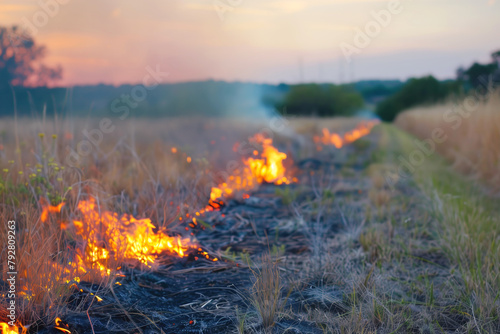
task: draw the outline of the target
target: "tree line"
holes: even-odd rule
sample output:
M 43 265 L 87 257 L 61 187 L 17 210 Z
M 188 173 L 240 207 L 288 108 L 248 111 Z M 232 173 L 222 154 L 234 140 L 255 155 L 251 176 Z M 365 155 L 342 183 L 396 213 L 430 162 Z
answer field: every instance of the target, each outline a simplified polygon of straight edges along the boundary
M 438 103 L 454 97 L 462 97 L 474 90 L 483 95 L 490 87 L 496 87 L 500 85 L 500 51 L 496 51 L 491 54 L 491 62 L 484 64 L 475 62 L 467 69 L 460 67 L 457 71 L 455 80 L 439 81 L 431 76 L 410 79 L 406 83 L 400 90 L 377 105 L 376 112 L 383 121 L 393 121 L 399 112 L 415 106 L 421 105 Z
M 373 80 L 341 85 L 312 83 L 291 85 L 263 85 L 248 83 L 234 83 L 211 81 L 158 85 L 134 111 L 137 116 L 199 115 L 226 116 L 234 113 L 254 115 L 256 110 L 273 109 L 287 115 L 312 116 L 348 116 L 365 109 L 373 109 L 382 120 L 391 121 L 404 109 L 423 104 L 437 103 L 453 96 L 463 95 L 473 89 L 478 89 L 500 84 L 500 50 L 491 54 L 492 61 L 486 64 L 474 63 L 468 69 L 458 68 L 456 80 L 439 81 L 431 76 L 410 79 L 406 82 Z M 107 112 L 112 113 L 117 98 L 131 91 L 133 85 L 122 85 L 118 87 L 107 85 L 80 86 L 68 88 L 48 88 L 48 84 L 53 84 L 63 77 L 61 66 L 49 67 L 43 61 L 47 51 L 45 46 L 37 44 L 33 38 L 15 26 L 13 27 L 0 27 L 0 116 L 12 116 L 14 109 L 21 115 L 35 115 L 42 112 L 49 115 L 55 113 L 82 115 Z

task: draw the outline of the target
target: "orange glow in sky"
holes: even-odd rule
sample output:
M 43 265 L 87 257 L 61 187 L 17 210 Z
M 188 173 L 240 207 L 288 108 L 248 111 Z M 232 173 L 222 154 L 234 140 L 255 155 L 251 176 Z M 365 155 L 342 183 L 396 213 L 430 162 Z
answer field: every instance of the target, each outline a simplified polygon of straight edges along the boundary
M 0 4 L 0 21 L 2 25 L 35 23 L 36 39 L 48 47 L 47 64 L 62 64 L 65 73 L 61 84 L 129 83 L 138 82 L 144 77 L 146 66 L 160 65 L 163 70 L 170 73 L 168 80 L 172 82 L 194 80 L 214 79 L 268 82 L 329 81 L 338 82 L 371 78 L 400 78 L 433 74 L 440 78 L 453 77 L 456 67 L 469 65 L 474 61 L 485 61 L 490 53 L 500 47 L 494 38 L 500 30 L 500 5 L 496 1 L 480 0 L 400 1 L 401 13 L 392 16 L 390 22 L 354 59 L 350 65 L 346 62 L 339 46 L 343 42 L 352 43 L 358 29 L 362 29 L 374 18 L 372 13 L 387 9 L 389 1 L 377 0 L 245 0 L 238 1 L 216 0 L 151 0 L 146 2 L 131 0 L 84 1 L 80 0 L 2 0 Z

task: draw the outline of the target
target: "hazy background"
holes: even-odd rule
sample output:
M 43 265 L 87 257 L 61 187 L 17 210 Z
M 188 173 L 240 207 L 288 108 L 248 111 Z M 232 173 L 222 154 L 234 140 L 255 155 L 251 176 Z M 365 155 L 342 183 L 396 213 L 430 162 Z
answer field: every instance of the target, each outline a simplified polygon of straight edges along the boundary
M 167 81 L 172 82 L 212 79 L 249 81 L 270 83 L 325 82 L 350 82 L 363 79 L 400 79 L 431 74 L 440 79 L 453 78 L 457 67 L 470 65 L 473 61 L 486 61 L 491 51 L 496 50 L 500 27 L 500 4 L 495 0 L 437 0 L 401 1 L 403 12 L 392 17 L 392 21 L 349 65 L 343 58 L 339 46 L 343 41 L 351 44 L 357 27 L 361 28 L 372 19 L 369 13 L 387 8 L 388 0 L 245 0 L 226 12 L 222 21 L 214 7 L 217 1 L 195 0 L 152 0 L 145 2 L 130 0 L 112 0 L 100 1 L 66 0 L 66 4 L 60 6 L 58 14 L 50 18 L 47 24 L 39 28 L 34 38 L 49 49 L 45 62 L 50 65 L 60 64 L 64 70 L 64 75 L 58 86 L 104 83 L 115 85 L 140 82 L 144 75 L 146 66 L 158 64 L 170 74 Z M 3 26 L 23 25 L 23 18 L 30 20 L 41 8 L 40 2 L 35 0 L 1 0 L 0 5 L 0 21 Z

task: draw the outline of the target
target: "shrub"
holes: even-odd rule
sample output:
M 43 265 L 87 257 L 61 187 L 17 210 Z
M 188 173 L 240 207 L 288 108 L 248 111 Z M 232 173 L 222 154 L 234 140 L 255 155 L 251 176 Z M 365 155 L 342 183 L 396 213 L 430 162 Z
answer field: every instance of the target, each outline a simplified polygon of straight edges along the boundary
M 412 78 L 403 86 L 401 90 L 377 105 L 376 113 L 385 121 L 393 121 L 398 113 L 404 110 L 418 105 L 435 103 L 443 100 L 452 93 L 458 93 L 461 85 L 457 82 L 440 82 L 432 76 L 428 76 L 421 78 Z
M 350 115 L 362 107 L 364 104 L 362 96 L 351 88 L 347 86 L 338 86 L 330 84 L 326 85 L 312 84 L 302 84 L 291 86 L 288 92 L 282 102 L 278 102 L 275 106 L 279 111 L 284 111 L 288 114 L 295 115 L 308 115 L 327 116 Z

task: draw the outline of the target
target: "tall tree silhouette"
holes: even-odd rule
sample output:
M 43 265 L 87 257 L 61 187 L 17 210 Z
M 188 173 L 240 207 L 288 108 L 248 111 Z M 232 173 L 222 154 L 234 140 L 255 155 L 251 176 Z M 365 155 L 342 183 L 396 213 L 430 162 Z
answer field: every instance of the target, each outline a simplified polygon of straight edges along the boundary
M 62 68 L 59 66 L 51 68 L 45 65 L 41 61 L 46 54 L 46 50 L 45 46 L 37 44 L 32 36 L 28 35 L 16 26 L 11 27 L 0 27 L 0 90 L 6 88 L 10 85 L 22 86 L 29 85 L 45 85 L 62 77 Z

